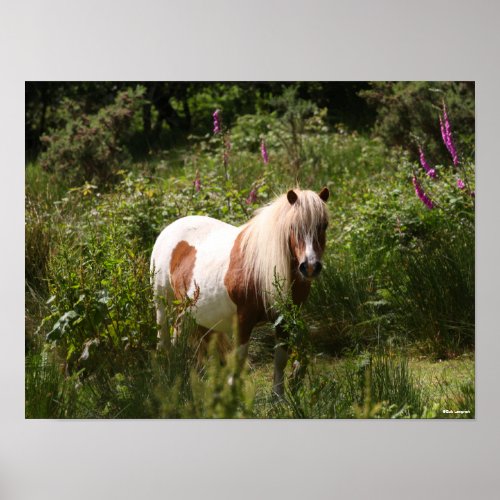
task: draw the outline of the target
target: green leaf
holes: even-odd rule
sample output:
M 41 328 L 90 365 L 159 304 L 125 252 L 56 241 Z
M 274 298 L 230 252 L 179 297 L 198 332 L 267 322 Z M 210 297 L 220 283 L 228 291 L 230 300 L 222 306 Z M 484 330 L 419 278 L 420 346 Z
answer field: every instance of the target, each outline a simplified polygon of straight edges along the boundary
M 80 316 L 73 310 L 70 310 L 62 315 L 57 321 L 51 331 L 47 335 L 47 340 L 54 341 L 59 340 L 67 331 L 70 325 L 71 321 L 76 319 Z
M 282 315 L 278 316 L 278 317 L 274 323 L 274 327 L 276 327 L 282 323 L 284 319 L 284 317 L 285 316 Z

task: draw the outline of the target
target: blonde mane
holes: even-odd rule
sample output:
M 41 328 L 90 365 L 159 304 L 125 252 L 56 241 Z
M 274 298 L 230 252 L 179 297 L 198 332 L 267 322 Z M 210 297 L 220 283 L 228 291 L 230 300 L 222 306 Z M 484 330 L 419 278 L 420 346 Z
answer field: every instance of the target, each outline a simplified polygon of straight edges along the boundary
M 284 281 L 285 290 L 289 290 L 292 285 L 290 239 L 293 230 L 296 239 L 301 239 L 316 232 L 318 226 L 325 223 L 328 219 L 328 209 L 316 192 L 294 188 L 298 200 L 292 204 L 288 201 L 286 194 L 280 196 L 268 205 L 257 210 L 252 219 L 243 226 L 241 246 L 243 253 L 243 261 L 245 272 L 243 278 L 248 288 L 248 282 L 253 281 L 256 285 L 256 290 L 261 292 L 266 309 L 273 305 L 275 273 L 279 279 Z

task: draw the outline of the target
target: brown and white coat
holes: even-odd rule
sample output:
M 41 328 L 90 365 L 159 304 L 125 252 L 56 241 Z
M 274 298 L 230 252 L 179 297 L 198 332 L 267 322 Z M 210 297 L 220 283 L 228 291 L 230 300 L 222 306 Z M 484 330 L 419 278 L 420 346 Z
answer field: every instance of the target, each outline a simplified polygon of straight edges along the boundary
M 285 285 L 291 290 L 294 303 L 301 303 L 307 298 L 312 280 L 321 271 L 321 258 L 325 247 L 328 213 L 325 203 L 330 193 L 325 187 L 319 194 L 295 189 L 279 197 L 271 204 L 259 210 L 249 222 L 239 228 L 209 217 L 201 216 L 189 216 L 178 220 L 166 227 L 159 236 L 154 246 L 151 261 L 152 278 L 157 310 L 157 322 L 160 328 L 159 335 L 164 341 L 169 334 L 165 329 L 165 301 L 198 295 L 192 312 L 197 324 L 208 330 L 225 333 L 236 339 L 241 359 L 245 359 L 252 330 L 257 323 L 274 318 L 273 299 L 273 282 L 276 274 L 285 281 Z M 284 368 L 287 361 L 287 352 L 282 346 L 275 349 L 275 368 L 273 390 L 279 394 L 283 394 Z M 279 338 L 284 333 L 278 328 L 276 333 Z

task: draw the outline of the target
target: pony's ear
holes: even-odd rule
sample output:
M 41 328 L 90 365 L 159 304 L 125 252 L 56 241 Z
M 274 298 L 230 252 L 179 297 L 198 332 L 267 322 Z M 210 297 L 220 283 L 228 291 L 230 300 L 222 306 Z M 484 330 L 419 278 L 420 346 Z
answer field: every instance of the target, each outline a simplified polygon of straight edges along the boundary
M 327 201 L 329 197 L 329 191 L 327 187 L 325 187 L 320 191 L 319 196 L 324 202 L 328 202 Z
M 289 190 L 287 194 L 287 198 L 290 204 L 292 205 L 297 201 L 298 197 L 296 193 L 295 193 L 292 188 L 291 190 Z

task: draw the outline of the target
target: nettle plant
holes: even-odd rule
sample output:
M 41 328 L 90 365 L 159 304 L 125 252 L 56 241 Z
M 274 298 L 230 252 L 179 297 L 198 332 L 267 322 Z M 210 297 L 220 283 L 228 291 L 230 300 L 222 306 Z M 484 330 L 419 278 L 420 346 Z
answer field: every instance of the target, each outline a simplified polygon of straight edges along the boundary
M 416 195 L 429 210 L 440 208 L 445 210 L 457 208 L 461 211 L 474 211 L 475 188 L 474 183 L 474 162 L 459 157 L 456 147 L 446 106 L 443 101 L 442 113 L 439 117 L 441 134 L 443 142 L 452 159 L 452 168 L 441 166 L 431 167 L 426 159 L 423 146 L 419 145 L 419 162 L 425 173 L 425 178 L 414 168 L 412 180 Z

